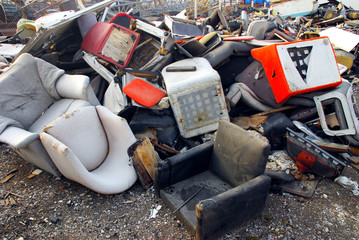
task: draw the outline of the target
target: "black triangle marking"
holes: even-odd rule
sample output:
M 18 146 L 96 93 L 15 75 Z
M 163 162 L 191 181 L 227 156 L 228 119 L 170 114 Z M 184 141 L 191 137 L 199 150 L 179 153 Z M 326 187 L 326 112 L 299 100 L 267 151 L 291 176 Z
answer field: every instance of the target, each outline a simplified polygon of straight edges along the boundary
M 311 46 L 307 46 L 309 47 L 296 47 L 288 48 L 287 50 L 297 70 L 301 76 L 304 82 L 307 83 L 306 79 L 307 75 L 308 66 L 306 62 L 309 62 L 309 58 L 308 61 L 305 61 L 305 60 L 308 56 L 310 59 L 310 55 L 313 47 Z

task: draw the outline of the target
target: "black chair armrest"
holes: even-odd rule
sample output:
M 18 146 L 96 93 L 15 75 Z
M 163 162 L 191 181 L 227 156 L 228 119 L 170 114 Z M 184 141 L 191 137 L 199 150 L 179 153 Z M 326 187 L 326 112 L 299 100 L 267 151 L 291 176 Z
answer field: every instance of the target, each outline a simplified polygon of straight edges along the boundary
M 214 142 L 210 141 L 195 147 L 187 151 L 174 156 L 167 159 L 157 164 L 155 168 L 154 187 L 158 195 L 160 190 L 195 175 L 207 170 L 209 166 L 213 150 L 213 146 Z
M 255 217 L 262 211 L 270 188 L 271 178 L 264 174 L 214 197 L 201 201 L 196 206 L 196 215 L 197 219 L 196 234 L 196 239 L 216 239 L 216 237 L 236 227 L 250 219 Z

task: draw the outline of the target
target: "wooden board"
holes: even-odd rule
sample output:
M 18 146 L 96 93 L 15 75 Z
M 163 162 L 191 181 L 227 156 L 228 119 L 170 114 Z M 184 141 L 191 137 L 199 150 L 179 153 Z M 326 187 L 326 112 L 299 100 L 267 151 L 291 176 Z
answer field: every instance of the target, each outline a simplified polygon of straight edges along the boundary
M 128 153 L 132 159 L 141 184 L 147 190 L 152 184 L 154 178 L 155 166 L 160 160 L 151 142 L 148 138 L 144 138 L 139 140 L 129 148 Z

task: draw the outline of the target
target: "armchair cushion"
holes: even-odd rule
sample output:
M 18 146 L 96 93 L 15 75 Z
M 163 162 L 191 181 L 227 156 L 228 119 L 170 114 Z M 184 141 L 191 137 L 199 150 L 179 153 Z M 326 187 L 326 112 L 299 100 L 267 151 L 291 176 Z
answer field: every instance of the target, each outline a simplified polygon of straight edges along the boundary
M 83 100 L 67 99 L 60 99 L 52 104 L 32 125 L 28 128 L 28 130 L 35 133 L 39 133 L 43 131 L 46 126 L 55 119 L 63 114 L 67 112 L 71 112 L 79 108 L 92 105 L 88 102 Z
M 0 134 L 8 127 L 12 126 L 15 127 L 23 128 L 23 126 L 18 122 L 14 120 L 0 115 Z
M 56 85 L 56 89 L 58 93 L 62 98 L 79 99 L 86 100 L 87 98 L 87 89 L 89 85 L 89 77 L 84 75 L 72 75 L 64 74 L 57 80 Z
M 26 147 L 35 140 L 39 138 L 37 133 L 33 133 L 18 127 L 10 126 L 9 125 L 0 135 L 0 142 L 6 143 L 6 144 L 10 145 L 15 148 L 24 148 Z
M 64 74 L 64 71 L 40 59 L 35 58 L 28 54 L 22 54 L 7 71 L 1 74 L 0 87 L 0 109 L 1 115 L 20 122 L 26 130 L 41 114 L 45 110 L 57 99 L 61 99 L 55 88 L 56 81 L 60 76 Z
M 92 171 L 102 164 L 107 155 L 108 145 L 106 135 L 96 111 L 95 107 L 84 107 L 86 108 L 81 108 L 72 112 L 66 113 L 46 126 L 45 131 L 49 134 L 56 137 L 57 140 L 66 144 L 77 157 L 88 171 Z
M 83 106 L 94 105 L 98 105 L 99 103 L 89 83 L 88 77 L 79 75 L 73 76 L 68 75 L 62 70 L 51 64 L 29 54 L 25 53 L 18 57 L 6 71 L 0 75 L 0 141 L 9 144 L 22 157 L 26 160 L 51 173 L 57 176 L 62 176 L 39 141 L 38 134 L 43 131 L 44 127 L 59 116 L 67 112 Z
M 136 140 L 125 119 L 119 117 L 111 112 L 103 106 L 87 106 L 79 109 L 71 113 L 65 114 L 60 117 L 46 127 L 46 132 L 40 133 L 40 138 L 46 150 L 53 160 L 57 167 L 64 176 L 85 186 L 99 193 L 106 194 L 112 194 L 119 193 L 126 190 L 134 184 L 137 178 L 132 162 L 127 153 L 127 150 Z M 89 155 L 95 155 L 100 159 L 96 159 Z M 91 168 L 87 164 L 91 164 Z
M 218 128 L 218 130 L 214 145 L 210 169 L 213 172 L 229 183 L 233 186 L 237 186 L 250 180 L 264 173 L 268 156 L 270 152 L 270 145 L 266 142 L 261 141 L 256 137 L 250 134 L 243 129 L 227 121 L 222 123 Z

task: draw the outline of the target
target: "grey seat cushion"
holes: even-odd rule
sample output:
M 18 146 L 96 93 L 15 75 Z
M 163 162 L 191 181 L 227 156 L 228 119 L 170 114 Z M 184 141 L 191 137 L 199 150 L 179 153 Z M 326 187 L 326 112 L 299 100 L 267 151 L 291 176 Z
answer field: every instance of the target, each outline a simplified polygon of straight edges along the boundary
M 55 89 L 55 84 L 57 79 L 64 74 L 64 71 L 40 59 L 35 58 L 28 54 L 21 55 L 7 71 L 1 74 L 0 83 L 0 115 L 18 121 L 26 129 L 28 129 L 44 110 L 56 100 L 60 98 Z

